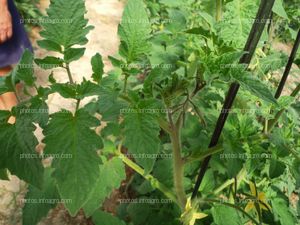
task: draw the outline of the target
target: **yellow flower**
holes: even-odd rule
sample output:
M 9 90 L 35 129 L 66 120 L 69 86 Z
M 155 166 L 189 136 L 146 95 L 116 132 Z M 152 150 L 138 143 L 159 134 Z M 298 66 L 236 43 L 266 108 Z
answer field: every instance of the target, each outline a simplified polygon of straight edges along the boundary
M 248 212 L 252 210 L 252 209 L 256 209 L 255 204 L 258 203 L 260 210 L 265 210 L 267 211 L 271 209 L 271 207 L 267 202 L 265 194 L 266 193 L 260 192 L 258 194 L 255 184 L 252 182 L 249 183 L 251 194 L 252 197 L 253 195 L 254 199 L 250 199 L 252 200 L 246 205 L 245 211 Z
M 192 204 L 191 199 L 190 197 L 187 201 L 185 208 L 185 210 L 181 216 L 181 221 L 182 221 L 184 225 L 194 225 L 196 221 L 196 220 L 204 218 L 208 216 L 207 214 L 203 213 L 197 212 L 197 207 L 193 207 Z
M 159 30 L 162 31 L 164 30 L 164 24 L 162 24 L 159 26 Z

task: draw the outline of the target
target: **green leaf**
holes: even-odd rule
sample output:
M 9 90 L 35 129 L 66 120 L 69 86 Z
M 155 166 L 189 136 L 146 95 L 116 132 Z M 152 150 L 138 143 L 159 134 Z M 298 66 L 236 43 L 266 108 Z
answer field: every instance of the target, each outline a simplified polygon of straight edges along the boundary
M 10 111 L 8 111 L 0 110 L 0 123 L 3 122 L 7 122 L 9 118 L 11 115 Z
M 291 212 L 285 200 L 279 197 L 278 197 L 272 200 L 272 207 L 275 218 L 276 221 L 280 221 L 281 224 L 286 225 L 295 225 L 295 219 L 291 213 Z
M 38 43 L 36 44 L 40 45 L 38 46 L 49 51 L 53 51 L 62 53 L 62 49 L 60 45 L 52 41 L 48 40 L 40 40 L 36 42 Z
M 99 177 L 96 183 L 95 183 L 93 191 L 90 194 L 87 202 L 84 206 L 84 211 L 86 216 L 88 217 L 92 215 L 102 204 L 106 197 L 107 198 L 112 193 L 114 189 L 120 187 L 121 183 L 126 177 L 125 171 L 125 167 L 121 159 L 116 157 L 109 161 L 104 164 L 100 166 L 100 172 Z
M 13 124 L 4 124 L 0 126 L 0 168 L 8 168 L 11 174 L 15 175 L 27 182 L 38 188 L 41 188 L 43 181 L 43 167 L 39 154 L 35 150 L 36 145 L 37 147 L 38 142 L 36 138 L 33 133 L 36 129 L 32 122 L 31 118 L 29 114 L 18 114 L 16 118 L 16 123 L 12 125 Z
M 136 108 L 137 112 L 131 112 L 125 113 L 124 119 L 125 129 L 124 136 L 125 134 L 125 145 L 128 149 L 128 153 L 135 154 L 138 156 L 135 159 L 140 165 L 144 167 L 146 174 L 152 170 L 155 160 L 153 156 L 159 152 L 160 146 L 160 141 L 159 137 L 160 128 L 157 121 L 156 116 L 151 113 L 143 112 L 147 108 Z M 145 154 L 149 154 L 152 156 L 148 158 L 142 155 Z
M 0 169 L 0 180 L 9 180 L 7 169 Z
M 43 19 L 41 24 L 44 30 L 40 33 L 42 37 L 51 42 L 57 44 L 55 47 L 62 46 L 67 49 L 75 45 L 82 45 L 86 44 L 88 40 L 87 40 L 86 36 L 92 28 L 91 26 L 87 26 L 88 21 L 84 18 L 85 12 L 86 14 L 85 1 L 83 0 L 56 0 L 51 2 L 50 6 L 47 10 L 47 16 Z
M 96 84 L 91 82 L 92 81 L 86 81 L 84 78 L 84 80 L 81 84 L 77 86 L 76 92 L 77 92 L 76 98 L 79 99 L 85 99 L 83 98 L 88 97 L 92 96 L 99 95 L 100 91 L 100 86 Z
M 169 176 L 169 174 L 173 174 L 173 163 L 172 159 L 161 159 L 156 162 L 152 172 L 154 177 L 159 181 L 165 185 L 170 188 L 173 188 L 173 184 L 174 184 L 173 180 L 173 176 Z
M 44 174 L 44 184 L 42 189 L 40 190 L 30 185 L 27 193 L 25 197 L 25 204 L 23 210 L 23 225 L 36 225 L 44 217 L 46 217 L 49 211 L 56 206 L 60 199 L 54 180 L 51 176 L 52 170 L 53 169 L 47 168 Z
M 67 63 L 71 63 L 69 62 L 75 61 L 81 58 L 84 54 L 86 49 L 84 48 L 68 48 L 64 53 L 64 61 Z
M 285 169 L 285 164 L 277 160 L 273 159 L 270 162 L 269 173 L 269 177 L 272 179 L 278 177 L 284 173 Z
M 285 66 L 288 60 L 288 59 L 287 55 L 281 52 L 274 52 L 260 59 L 259 64 L 258 66 L 261 71 L 262 74 L 265 75 L 269 72 L 271 72 L 280 69 Z
M 290 148 L 288 139 L 285 134 L 283 130 L 281 128 L 277 128 L 275 127 L 270 135 L 270 139 L 269 137 L 270 143 L 272 143 L 274 146 L 274 152 L 277 156 L 278 157 L 285 157 L 289 155 L 290 153 L 289 148 Z
M 296 181 L 296 188 L 299 188 L 300 186 L 300 161 L 295 160 L 293 163 L 293 165 L 291 169 L 291 173 L 292 173 Z
M 180 0 L 159 0 L 160 3 L 164 4 L 169 7 L 178 7 L 182 5 L 184 5 L 184 1 Z
M 200 186 L 199 191 L 205 193 L 211 193 L 211 192 L 215 187 L 215 178 L 212 170 L 210 168 L 206 173 Z
M 217 24 L 217 29 L 220 36 L 226 43 L 239 48 L 243 48 L 246 42 L 247 38 L 249 34 L 258 8 L 257 1 L 253 0 L 235 0 L 228 2 L 225 6 L 225 10 L 222 21 Z
M 205 29 L 206 28 L 200 27 L 196 27 L 185 31 L 186 33 L 191 34 L 195 34 L 200 35 L 206 38 L 210 38 L 211 36 L 210 31 Z
M 116 121 L 120 115 L 121 111 L 122 110 L 127 108 L 128 104 L 124 101 L 119 99 L 119 92 L 117 92 L 108 88 L 101 88 L 101 90 L 98 101 L 97 102 L 97 107 L 99 112 L 102 116 L 102 120 L 107 121 Z
M 43 69 L 51 69 L 59 67 L 62 67 L 63 65 L 63 59 L 51 56 L 48 56 L 42 59 L 35 59 L 35 63 L 40 67 Z
M 12 81 L 11 76 L 13 75 L 9 74 L 11 75 L 4 76 L 0 76 L 0 95 L 1 95 L 8 92 L 13 92 L 14 90 L 14 85 L 12 85 Z
M 45 101 L 37 97 L 33 97 L 30 101 L 31 105 L 30 104 L 29 110 L 31 111 L 31 115 L 32 121 L 37 123 L 43 128 L 47 125 L 49 118 L 49 108 Z
M 237 177 L 236 176 L 242 168 L 244 162 L 242 157 L 241 159 L 241 154 L 242 156 L 244 152 L 241 144 L 234 139 L 234 137 L 228 137 L 224 139 L 224 145 L 223 143 L 224 151 L 224 155 L 225 157 L 221 160 L 226 160 L 227 170 L 228 176 L 231 178 Z M 222 156 L 222 155 L 223 154 L 219 155 Z
M 52 84 L 51 88 L 53 92 L 58 92 L 61 96 L 65 98 L 78 99 L 83 99 L 86 97 L 97 95 L 99 95 L 100 91 L 100 87 L 96 84 L 89 81 L 84 80 L 82 83 L 77 85 L 75 84 L 63 83 L 65 84 L 60 83 L 56 83 Z
M 53 84 L 56 83 L 56 79 L 54 77 L 53 71 L 52 71 L 48 78 L 49 83 Z
M 34 83 L 35 79 L 33 75 L 34 74 L 33 67 L 33 57 L 32 53 L 28 50 L 25 50 L 17 66 L 13 71 L 12 76 L 14 83 L 18 80 L 24 81 L 25 84 L 29 86 L 32 86 Z
M 95 224 L 96 225 L 126 225 L 126 223 L 125 222 L 110 214 L 106 212 L 102 211 L 97 211 L 92 217 L 92 219 Z
M 241 217 L 236 210 L 227 206 L 221 205 L 217 205 L 212 208 L 212 213 L 215 224 L 222 225 L 239 225 L 244 224 L 241 218 Z
M 64 154 L 64 157 L 55 158 L 52 165 L 55 170 L 53 174 L 56 181 L 61 198 L 71 200 L 66 202 L 65 205 L 71 214 L 71 215 L 75 215 L 88 199 L 89 195 L 93 188 L 99 177 L 99 169 L 100 159 L 97 155 L 96 151 L 102 148 L 103 144 L 101 139 L 92 128 L 99 126 L 99 121 L 93 117 L 84 109 L 79 109 L 74 116 L 71 112 L 63 111 L 51 115 L 51 120 L 43 132 L 45 136 L 43 141 L 46 145 L 44 152 L 47 154 Z
M 174 9 L 170 9 L 168 10 L 169 18 L 171 22 L 166 25 L 166 29 L 172 32 L 173 33 L 181 32 L 182 30 L 186 29 L 186 24 L 187 22 L 185 16 L 180 10 Z
M 76 85 L 71 84 L 67 83 L 55 83 L 51 85 L 51 91 L 54 92 L 58 92 L 61 96 L 65 98 L 69 98 L 76 99 Z
M 272 10 L 273 10 L 273 12 L 277 14 L 279 16 L 285 19 L 289 20 L 289 18 L 283 6 L 283 1 L 281 0 L 275 0 L 275 3 Z
M 120 68 L 127 63 L 125 63 L 125 62 L 121 60 L 111 56 L 108 56 L 108 58 L 114 67 L 116 67 Z
M 232 75 L 241 85 L 244 89 L 248 91 L 252 94 L 258 97 L 267 102 L 272 103 L 278 105 L 277 101 L 274 97 L 272 92 L 270 91 L 269 86 L 268 86 L 260 80 L 258 78 L 251 76 L 251 74 L 247 72 L 241 72 L 241 73 L 233 75 Z
M 102 56 L 98 53 L 92 57 L 91 62 L 93 72 L 92 77 L 95 82 L 99 83 L 101 80 L 104 73 L 104 65 L 103 63 Z
M 149 51 L 149 45 L 147 41 L 151 32 L 151 28 L 149 20 L 144 4 L 142 0 L 129 0 L 124 10 L 122 20 L 119 26 L 118 33 L 120 37 L 121 43 L 121 50 L 122 55 L 126 57 L 128 62 L 134 61 L 138 59 Z

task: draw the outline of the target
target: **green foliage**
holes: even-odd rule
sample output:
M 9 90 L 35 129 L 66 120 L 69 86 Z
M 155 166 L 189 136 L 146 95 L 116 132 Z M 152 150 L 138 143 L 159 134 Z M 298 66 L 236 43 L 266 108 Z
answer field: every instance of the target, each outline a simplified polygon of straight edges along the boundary
M 285 200 L 281 198 L 277 198 L 273 200 L 272 201 L 272 205 L 274 212 L 276 220 L 276 221 L 280 221 L 280 223 L 286 225 L 290 225 L 295 224 L 295 219 L 291 213 L 289 209 Z
M 35 149 L 38 143 L 36 138 L 33 133 L 36 128 L 33 124 L 30 117 L 26 114 L 21 114 L 20 112 L 17 116 L 15 125 L 1 123 L 0 130 L 0 144 L 1 148 L 0 153 L 1 158 L 0 161 L 1 168 L 6 168 L 13 174 L 17 176 L 38 188 L 41 188 L 43 183 L 43 167 L 41 159 Z
M 94 81 L 99 83 L 101 81 L 102 77 L 102 76 L 104 73 L 104 65 L 102 60 L 102 56 L 98 53 L 96 55 L 92 57 L 91 62 L 93 73 L 93 75 L 92 76 Z
M 113 190 L 119 188 L 120 185 L 122 181 L 126 178 L 124 165 L 121 159 L 119 158 L 114 158 L 100 166 L 100 172 L 99 177 L 95 184 L 93 189 L 89 196 L 88 200 L 84 206 L 84 211 L 87 216 L 91 216 L 99 207 L 107 197 L 109 197 Z
M 44 178 L 45 182 L 41 190 L 34 187 L 30 185 L 27 193 L 24 199 L 25 201 L 25 205 L 23 209 L 23 225 L 36 225 L 44 217 L 46 217 L 50 209 L 54 208 L 60 200 L 54 179 L 50 176 L 54 169 L 48 168 L 45 169 Z
M 235 211 L 235 209 L 227 207 L 222 205 L 217 205 L 219 206 L 214 206 L 212 209 L 212 213 L 214 220 L 215 223 L 219 225 L 238 225 L 242 224 L 242 220 L 241 217 L 237 211 Z
M 85 37 L 91 29 L 93 27 L 87 25 L 87 21 L 84 17 L 85 12 L 84 1 L 82 0 L 77 1 L 71 0 L 61 0 L 57 1 L 51 1 L 51 7 L 49 7 L 47 11 L 47 15 L 44 19 L 45 23 L 42 23 L 43 30 L 40 35 L 47 41 L 54 44 L 55 46 L 59 45 L 63 47 L 65 51 L 75 45 L 83 45 L 87 43 L 87 38 Z M 53 47 L 45 49 L 52 51 L 55 49 Z M 55 26 L 52 25 L 55 23 Z M 40 47 L 46 47 L 45 46 Z
M 128 149 L 130 153 L 136 155 L 137 162 L 141 164 L 145 169 L 147 173 L 151 171 L 153 167 L 155 160 L 155 155 L 159 153 L 160 147 L 159 132 L 160 128 L 155 116 L 150 113 L 144 113 L 147 112 L 147 106 L 143 101 L 135 108 L 133 108 L 133 112 L 125 113 L 124 119 L 125 129 L 125 142 L 124 144 Z M 143 154 L 150 154 L 150 157 L 146 157 L 148 156 Z
M 39 9 L 38 6 L 39 1 L 37 0 L 16 0 L 14 1 L 21 16 L 24 21 L 25 25 L 27 29 L 30 29 L 35 26 L 39 26 L 40 20 L 42 16 L 42 14 Z
M 61 157 L 53 160 L 53 166 L 55 170 L 53 174 L 56 180 L 61 199 L 72 199 L 65 204 L 72 215 L 75 215 L 87 200 L 89 193 L 93 190 L 93 186 L 98 179 L 99 175 L 99 169 L 100 159 L 97 155 L 96 150 L 101 149 L 103 145 L 101 139 L 91 128 L 95 127 L 100 125 L 99 121 L 95 118 L 91 116 L 83 109 L 79 109 L 74 116 L 71 112 L 63 111 L 51 115 L 51 120 L 43 132 L 46 138 L 42 141 L 46 144 L 45 152 L 49 154 L 56 154 L 65 155 L 65 157 Z
M 122 221 L 110 214 L 102 211 L 99 211 L 95 213 L 92 218 L 94 223 L 97 225 L 125 225 L 125 222 Z
M 218 33 L 224 42 L 235 47 L 239 48 L 243 48 L 251 29 L 253 21 L 254 21 L 257 10 L 257 0 L 234 0 L 227 3 L 225 7 L 225 10 L 223 18 L 217 25 Z
M 129 1 L 124 10 L 122 20 L 119 26 L 118 34 L 119 34 L 121 42 L 120 51 L 120 55 L 126 58 L 128 63 L 130 63 L 136 60 L 140 59 L 140 57 L 149 51 L 149 45 L 147 41 L 150 36 L 151 29 L 150 28 L 150 22 L 147 15 L 144 4 L 139 0 L 129 0 Z

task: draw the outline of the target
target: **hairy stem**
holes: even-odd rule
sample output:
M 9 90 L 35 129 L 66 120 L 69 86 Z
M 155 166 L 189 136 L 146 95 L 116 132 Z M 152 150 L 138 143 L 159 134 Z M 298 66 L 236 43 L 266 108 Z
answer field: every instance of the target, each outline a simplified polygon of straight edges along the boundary
M 185 158 L 184 162 L 185 164 L 189 164 L 195 161 L 200 161 L 207 157 L 207 156 L 215 154 L 221 152 L 223 150 L 223 146 L 221 145 L 217 145 L 217 146 L 210 148 L 209 149 L 204 151 L 200 154 L 193 154 L 186 158 Z
M 66 68 L 69 80 L 70 83 L 73 84 L 74 84 L 73 78 L 71 72 L 69 65 L 69 63 L 66 63 Z
M 127 89 L 128 79 L 129 75 L 125 74 L 124 84 L 123 91 L 125 93 L 127 93 Z
M 297 85 L 297 86 L 291 94 L 292 97 L 295 97 L 299 94 L 300 90 L 300 84 Z
M 222 10 L 223 6 L 222 8 L 223 2 L 223 0 L 216 0 L 216 20 L 217 22 L 221 20 L 222 19 L 223 9 Z
M 168 114 L 169 121 L 171 125 L 172 130 L 170 134 L 171 144 L 172 142 L 173 158 L 173 174 L 175 191 L 179 202 L 182 209 L 184 209 L 186 204 L 187 199 L 183 183 L 184 173 L 184 164 L 183 160 L 181 156 L 181 138 L 180 134 L 181 126 L 181 122 L 177 127 L 173 122 L 172 116 L 169 111 Z
M 182 208 L 184 208 L 186 203 L 186 194 L 184 188 L 183 182 L 184 174 L 184 165 L 183 161 L 181 157 L 181 145 L 178 137 L 178 133 L 176 132 L 173 134 L 171 134 L 171 139 L 173 150 L 173 158 L 174 178 L 174 185 L 177 196 L 179 201 Z
M 161 183 L 155 178 L 152 175 L 148 174 L 146 176 L 144 169 L 143 169 L 138 165 L 131 160 L 123 154 L 119 152 L 117 152 L 117 156 L 119 156 L 126 165 L 142 176 L 151 183 L 152 187 L 161 191 L 164 195 L 175 203 L 179 205 L 180 205 L 177 200 L 176 196 L 163 184 Z

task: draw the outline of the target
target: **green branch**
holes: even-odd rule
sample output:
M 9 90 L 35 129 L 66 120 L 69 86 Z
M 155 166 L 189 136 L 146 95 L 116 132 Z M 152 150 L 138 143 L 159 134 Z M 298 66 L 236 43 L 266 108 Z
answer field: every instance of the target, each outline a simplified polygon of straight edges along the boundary
M 70 83 L 73 84 L 74 84 L 73 78 L 70 70 L 69 63 L 66 63 L 66 67 L 64 68 L 66 68 L 69 80 Z
M 223 0 L 216 0 L 216 21 L 218 22 L 222 19 L 223 9 Z
M 182 122 L 181 116 L 180 115 L 179 121 L 176 125 L 174 124 L 171 113 L 168 110 L 168 116 L 170 125 L 172 130 L 170 134 L 171 144 L 172 142 L 173 158 L 173 174 L 175 191 L 179 202 L 182 209 L 184 209 L 187 201 L 187 199 L 183 183 L 184 173 L 184 163 L 181 156 L 181 137 L 180 133 Z
M 168 187 L 167 187 L 156 179 L 156 178 L 149 174 L 146 175 L 146 174 L 143 168 L 142 168 L 127 157 L 123 154 L 121 152 L 117 152 L 116 155 L 121 158 L 124 163 L 129 167 L 139 174 L 145 179 L 149 181 L 153 188 L 156 189 L 160 190 L 164 195 L 175 203 L 180 206 L 179 202 L 177 200 L 176 196 L 170 191 Z

